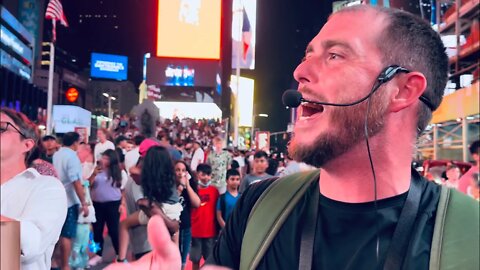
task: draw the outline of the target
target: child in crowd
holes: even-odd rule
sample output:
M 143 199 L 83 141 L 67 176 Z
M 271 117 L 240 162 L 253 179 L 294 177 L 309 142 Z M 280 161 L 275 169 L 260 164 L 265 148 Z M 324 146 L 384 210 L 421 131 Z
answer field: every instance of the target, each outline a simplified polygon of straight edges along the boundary
M 95 212 L 90 195 L 89 188 L 90 184 L 88 180 L 83 181 L 83 185 L 85 193 L 85 200 L 88 204 L 89 213 L 87 217 L 82 216 L 84 215 L 79 215 L 77 223 L 76 236 L 72 245 L 72 251 L 69 260 L 69 264 L 72 268 L 77 269 L 83 269 L 88 267 L 89 256 L 88 253 L 91 229 L 91 224 L 96 222 Z
M 176 189 L 176 181 L 173 162 L 167 149 L 161 146 L 152 146 L 148 150 L 143 161 L 140 161 L 141 171 L 141 184 L 144 195 L 147 199 L 142 199 L 137 202 L 142 210 L 134 212 L 121 222 L 120 227 L 120 243 L 118 261 L 122 262 L 126 261 L 126 255 L 129 242 L 129 237 L 128 230 L 133 227 L 147 224 L 151 215 L 161 215 L 167 223 L 167 228 L 175 227 L 172 234 L 173 235 L 178 232 L 180 216 L 182 209 Z M 170 226 L 168 222 L 175 224 Z
M 191 210 L 192 244 L 190 254 L 190 259 L 192 262 L 192 270 L 198 270 L 200 266 L 200 261 L 202 257 L 206 260 L 210 255 L 212 253 L 213 247 L 217 233 L 216 220 L 215 216 L 216 212 L 216 206 L 219 195 L 218 190 L 211 183 L 211 177 L 212 169 L 210 165 L 206 164 L 200 164 L 197 166 L 198 192 L 201 202 L 200 207 Z
M 227 191 L 219 197 L 219 200 L 217 201 L 216 212 L 217 221 L 221 228 L 224 228 L 227 220 L 240 196 L 238 189 L 240 184 L 240 174 L 237 170 L 233 169 L 228 169 L 226 177 Z
M 268 158 L 268 156 L 266 152 L 260 150 L 255 153 L 253 157 L 253 171 L 252 173 L 245 176 L 242 181 L 239 190 L 242 194 L 245 191 L 248 186 L 256 182 L 264 180 L 272 177 L 274 177 L 266 172 L 266 171 L 269 165 Z

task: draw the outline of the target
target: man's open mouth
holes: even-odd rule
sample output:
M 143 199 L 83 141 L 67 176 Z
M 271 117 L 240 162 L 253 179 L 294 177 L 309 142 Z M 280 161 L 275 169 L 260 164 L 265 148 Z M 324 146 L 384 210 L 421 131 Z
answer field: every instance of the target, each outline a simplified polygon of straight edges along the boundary
M 304 103 L 300 106 L 302 106 L 302 110 L 301 117 L 304 118 L 309 118 L 315 115 L 315 114 L 322 113 L 324 110 L 324 106 L 318 104 Z

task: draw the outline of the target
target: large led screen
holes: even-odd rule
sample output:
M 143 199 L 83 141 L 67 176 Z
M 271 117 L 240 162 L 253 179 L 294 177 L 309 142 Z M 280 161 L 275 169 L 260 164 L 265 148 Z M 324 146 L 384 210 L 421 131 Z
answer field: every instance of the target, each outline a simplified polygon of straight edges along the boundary
M 252 125 L 253 112 L 254 90 L 254 81 L 255 80 L 243 77 L 239 77 L 239 80 L 237 79 L 238 77 L 234 75 L 231 75 L 230 86 L 234 95 L 237 97 L 237 102 L 239 117 L 239 126 L 244 127 L 251 127 Z
M 161 58 L 154 57 L 147 59 L 146 76 L 147 84 L 152 84 L 166 86 L 194 86 L 211 87 L 216 86 L 216 76 L 220 70 L 219 61 L 215 60 L 191 59 L 183 59 Z
M 232 67 L 234 69 L 238 66 L 242 69 L 255 69 L 255 55 L 256 33 L 256 0 L 233 0 L 232 35 Z
M 90 74 L 92 78 L 101 78 L 119 80 L 127 80 L 128 58 L 125 56 L 97 53 L 92 53 L 91 58 L 91 74 Z
M 157 29 L 157 48 L 156 55 L 160 57 L 187 58 L 202 59 L 220 59 L 221 14 L 221 0 L 158 0 L 158 6 Z

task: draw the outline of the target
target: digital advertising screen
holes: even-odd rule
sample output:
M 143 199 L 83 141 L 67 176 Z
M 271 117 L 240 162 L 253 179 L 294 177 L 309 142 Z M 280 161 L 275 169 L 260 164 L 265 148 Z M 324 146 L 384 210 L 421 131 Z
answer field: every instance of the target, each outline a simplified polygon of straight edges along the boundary
M 53 105 L 53 119 L 54 129 L 56 133 L 60 133 L 73 132 L 77 128 L 84 128 L 87 130 L 87 134 L 90 134 L 91 124 L 91 112 L 80 107 L 71 105 Z
M 99 78 L 119 80 L 127 80 L 128 61 L 128 57 L 124 56 L 108 54 L 98 53 L 91 53 L 91 71 L 90 76 L 93 78 Z
M 233 0 L 232 31 L 232 67 L 234 70 L 238 66 L 242 69 L 255 69 L 255 55 L 256 33 L 256 4 L 257 0 Z
M 221 0 L 158 0 L 157 35 L 157 44 L 156 56 L 161 57 L 207 59 L 220 59 L 221 18 Z
M 219 61 L 215 60 L 191 59 L 178 59 L 153 57 L 148 59 L 147 58 L 146 79 L 147 84 L 152 84 L 164 86 L 188 86 L 215 87 L 217 84 L 217 75 L 220 70 L 220 65 Z
M 231 75 L 230 86 L 234 95 L 238 98 L 237 102 L 239 115 L 239 126 L 244 127 L 251 127 L 252 125 L 253 112 L 254 90 L 254 80 L 244 77 L 238 77 L 234 75 Z

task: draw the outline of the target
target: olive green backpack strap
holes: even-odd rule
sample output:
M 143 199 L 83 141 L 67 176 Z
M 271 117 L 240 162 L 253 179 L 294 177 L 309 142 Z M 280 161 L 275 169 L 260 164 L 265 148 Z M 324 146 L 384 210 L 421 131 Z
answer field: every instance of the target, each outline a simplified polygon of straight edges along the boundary
M 470 270 L 468 269 L 476 270 L 480 269 L 480 210 L 478 202 L 455 190 L 442 186 L 441 194 L 438 205 L 431 250 L 430 259 L 430 270 L 446 270 L 455 269 Z
M 242 243 L 240 265 L 240 270 L 246 270 L 255 269 L 261 260 L 278 232 L 287 218 L 298 202 L 313 183 L 319 179 L 319 170 L 304 172 L 294 174 L 277 179 L 263 192 L 253 207 L 248 218 L 247 224 Z

